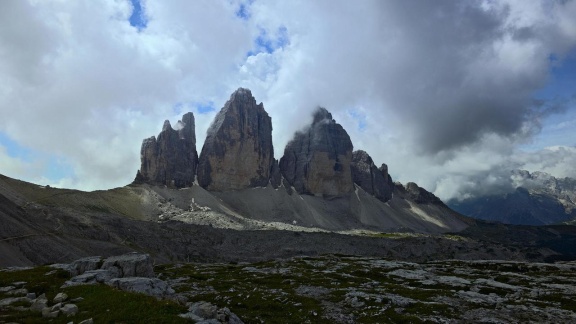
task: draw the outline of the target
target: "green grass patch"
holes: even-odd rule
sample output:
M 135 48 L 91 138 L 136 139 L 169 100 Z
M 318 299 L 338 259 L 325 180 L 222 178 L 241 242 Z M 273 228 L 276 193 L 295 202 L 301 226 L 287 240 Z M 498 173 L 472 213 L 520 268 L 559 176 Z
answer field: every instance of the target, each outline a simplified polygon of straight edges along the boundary
M 29 292 L 34 292 L 38 296 L 45 293 L 51 307 L 51 302 L 58 292 L 66 292 L 71 300 L 79 296 L 85 299 L 76 303 L 79 308 L 79 313 L 71 317 L 60 316 L 54 319 L 50 319 L 50 323 L 67 323 L 71 321 L 78 322 L 92 317 L 96 323 L 184 323 L 188 322 L 177 315 L 186 312 L 186 308 L 171 301 L 159 301 L 155 298 L 141 294 L 119 291 L 105 285 L 89 285 L 70 287 L 62 289 L 60 288 L 69 277 L 68 272 L 58 269 L 53 269 L 46 266 L 17 271 L 0 271 L 0 286 L 4 287 L 16 282 L 27 282 L 24 286 Z M 0 322 L 33 323 L 46 323 L 48 319 L 42 318 L 41 314 L 29 311 L 19 311 L 13 308 L 19 306 L 29 306 L 29 303 L 19 302 L 0 310 L 1 317 Z M 8 294 L 2 293 L 0 298 L 7 298 Z
M 8 286 L 15 282 L 26 282 L 25 287 L 29 292 L 34 293 L 38 296 L 42 294 L 46 294 L 47 298 L 50 299 L 54 297 L 59 291 L 59 287 L 70 277 L 67 271 L 59 269 L 54 269 L 47 266 L 43 266 L 25 270 L 13 271 L 0 271 L 0 286 Z M 49 276 L 45 274 L 52 272 Z
M 64 291 L 72 298 L 81 297 L 85 298 L 76 304 L 81 312 L 75 317 L 80 320 L 92 317 L 95 323 L 187 323 L 188 321 L 178 316 L 178 315 L 187 311 L 186 307 L 179 305 L 174 302 L 164 300 L 159 302 L 156 298 L 142 294 L 120 291 L 106 285 L 88 285 L 64 288 Z

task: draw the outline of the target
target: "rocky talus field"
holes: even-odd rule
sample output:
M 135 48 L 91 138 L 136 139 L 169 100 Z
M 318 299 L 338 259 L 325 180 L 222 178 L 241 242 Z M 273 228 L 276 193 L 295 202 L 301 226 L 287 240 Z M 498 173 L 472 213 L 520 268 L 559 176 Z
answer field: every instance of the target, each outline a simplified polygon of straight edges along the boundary
M 133 323 L 409 323 L 576 323 L 576 262 L 563 262 L 554 264 L 489 260 L 479 261 L 446 260 L 418 263 L 366 257 L 335 255 L 293 258 L 254 263 L 185 263 L 157 265 L 152 269 L 147 255 L 125 255 L 104 260 L 98 257 L 86 258 L 72 263 L 22 269 L 5 269 L 0 272 L 0 323 L 97 323 L 110 322 Z

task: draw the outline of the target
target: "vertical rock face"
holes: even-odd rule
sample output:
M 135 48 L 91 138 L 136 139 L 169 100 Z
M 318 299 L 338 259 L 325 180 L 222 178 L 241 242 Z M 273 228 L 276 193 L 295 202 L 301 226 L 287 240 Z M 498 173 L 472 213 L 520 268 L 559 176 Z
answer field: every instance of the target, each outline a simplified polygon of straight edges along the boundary
M 353 145 L 347 133 L 342 126 L 334 121 L 331 114 L 325 108 L 318 108 L 314 115 L 313 122 L 307 131 L 296 133 L 293 139 L 288 144 L 280 161 L 280 170 L 286 181 L 300 193 L 328 197 L 340 197 L 352 193 L 354 189 L 351 172 L 351 167 Z
M 385 202 L 392 198 L 393 183 L 388 173 L 388 169 L 385 163 L 379 168 L 377 168 L 372 159 L 367 152 L 361 150 L 353 151 L 351 167 L 353 181 L 366 191 L 380 200 Z
M 270 181 L 271 185 L 275 188 L 277 188 L 281 185 L 282 177 L 279 167 L 279 165 L 278 160 L 274 159 L 273 162 L 271 169 L 270 177 Z
M 141 182 L 157 185 L 164 185 L 179 188 L 192 186 L 198 162 L 198 157 L 196 149 L 195 122 L 193 114 L 190 112 L 184 115 L 181 121 L 178 121 L 175 131 L 167 120 L 165 121 L 161 132 L 157 138 L 153 136 L 144 140 L 141 149 L 141 167 L 137 174 L 135 182 Z
M 274 158 L 272 139 L 272 126 L 271 119 L 261 103 L 257 104 L 250 91 L 246 89 L 240 88 L 232 94 L 229 100 L 216 116 L 207 133 L 207 137 L 200 156 L 197 174 L 198 183 L 207 190 L 220 191 L 238 190 L 252 187 L 267 186 L 273 166 Z

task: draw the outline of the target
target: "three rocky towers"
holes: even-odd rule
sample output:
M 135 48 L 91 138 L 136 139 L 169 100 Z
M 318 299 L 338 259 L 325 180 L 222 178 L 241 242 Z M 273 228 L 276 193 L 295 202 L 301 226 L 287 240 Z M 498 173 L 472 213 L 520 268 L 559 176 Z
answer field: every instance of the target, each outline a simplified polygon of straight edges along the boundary
M 340 124 L 336 123 L 329 112 L 321 107 L 314 112 L 312 124 L 303 132 L 297 132 L 284 150 L 284 154 L 280 161 L 275 160 L 272 139 L 272 122 L 262 103 L 257 104 L 249 89 L 240 88 L 233 93 L 225 105 L 216 116 L 209 130 L 199 157 L 196 150 L 195 121 L 192 113 L 186 113 L 174 128 L 166 120 L 160 135 L 143 140 L 141 151 L 141 167 L 134 182 L 178 188 L 191 187 L 196 180 L 199 185 L 209 191 L 230 191 L 271 185 L 275 188 L 284 187 L 290 192 L 294 190 L 299 193 L 330 198 L 349 196 L 354 190 L 354 183 L 383 202 L 391 199 L 394 186 L 385 163 L 378 169 L 369 155 L 363 151 L 354 151 L 350 137 Z

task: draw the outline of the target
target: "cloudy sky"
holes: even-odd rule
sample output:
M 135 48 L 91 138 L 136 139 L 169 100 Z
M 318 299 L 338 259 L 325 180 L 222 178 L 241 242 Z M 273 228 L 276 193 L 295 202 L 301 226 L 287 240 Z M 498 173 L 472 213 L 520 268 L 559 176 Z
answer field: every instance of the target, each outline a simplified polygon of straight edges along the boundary
M 130 184 L 138 168 L 141 139 L 158 134 L 166 118 L 174 124 L 185 111 L 195 112 L 199 152 L 211 120 L 236 88 L 248 87 L 273 118 L 275 157 L 280 158 L 293 133 L 311 121 L 311 112 L 319 105 L 326 107 L 349 133 L 356 149 L 366 150 L 378 165 L 386 162 L 395 181 L 414 181 L 446 200 L 511 189 L 510 169 L 540 170 L 562 177 L 576 175 L 576 0 L 486 0 L 482 1 L 426 0 L 295 1 L 187 0 L 4 0 L 0 5 L 0 173 L 35 183 L 86 190 L 105 189 Z

